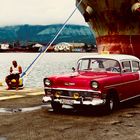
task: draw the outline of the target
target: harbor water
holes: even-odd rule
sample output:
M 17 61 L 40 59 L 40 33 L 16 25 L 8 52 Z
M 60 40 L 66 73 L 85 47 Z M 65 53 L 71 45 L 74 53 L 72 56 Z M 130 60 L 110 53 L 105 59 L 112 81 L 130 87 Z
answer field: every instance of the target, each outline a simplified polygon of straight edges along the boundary
M 48 76 L 56 74 L 60 74 L 65 73 L 72 72 L 72 67 L 76 67 L 77 61 L 80 57 L 87 55 L 94 55 L 94 53 L 46 53 L 38 62 L 36 65 L 34 65 L 32 70 L 29 75 L 25 78 L 23 78 L 25 87 L 43 87 L 43 78 L 46 76 Z M 18 64 L 22 66 L 23 71 L 29 66 L 36 57 L 39 54 L 37 53 L 0 53 L 0 82 L 2 82 L 5 86 L 5 78 L 9 73 L 9 69 L 13 60 L 16 60 Z

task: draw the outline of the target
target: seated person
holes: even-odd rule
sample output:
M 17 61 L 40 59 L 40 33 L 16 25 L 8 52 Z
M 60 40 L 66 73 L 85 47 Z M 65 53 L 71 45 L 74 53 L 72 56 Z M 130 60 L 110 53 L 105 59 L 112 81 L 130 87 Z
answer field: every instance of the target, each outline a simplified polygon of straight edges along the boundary
M 7 76 L 5 80 L 8 86 L 8 89 L 11 89 L 12 87 L 12 85 L 11 80 L 14 79 L 16 80 L 15 84 L 16 82 L 16 90 L 18 90 L 19 82 L 20 74 L 22 73 L 22 69 L 21 66 L 19 66 L 15 60 L 13 61 L 12 62 L 12 66 L 10 68 L 10 75 Z

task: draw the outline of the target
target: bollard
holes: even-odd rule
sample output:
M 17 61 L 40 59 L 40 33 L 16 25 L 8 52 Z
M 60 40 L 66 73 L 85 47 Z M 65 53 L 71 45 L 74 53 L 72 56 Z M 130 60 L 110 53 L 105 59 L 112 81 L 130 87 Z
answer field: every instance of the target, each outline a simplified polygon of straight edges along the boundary
M 3 84 L 4 83 L 0 82 L 0 86 L 3 86 Z

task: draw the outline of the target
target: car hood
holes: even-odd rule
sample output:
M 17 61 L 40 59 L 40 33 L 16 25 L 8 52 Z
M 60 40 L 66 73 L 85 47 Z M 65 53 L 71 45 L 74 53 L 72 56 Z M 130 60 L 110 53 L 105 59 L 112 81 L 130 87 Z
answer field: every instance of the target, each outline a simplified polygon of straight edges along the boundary
M 108 76 L 110 75 L 105 72 L 101 73 L 85 72 L 74 72 L 76 73 L 66 74 L 67 75 L 54 76 L 49 78 L 52 82 L 52 87 L 55 88 L 65 88 L 80 89 L 91 89 L 90 85 L 91 81 L 95 80 L 98 81 L 98 80 L 103 78 L 110 77 Z

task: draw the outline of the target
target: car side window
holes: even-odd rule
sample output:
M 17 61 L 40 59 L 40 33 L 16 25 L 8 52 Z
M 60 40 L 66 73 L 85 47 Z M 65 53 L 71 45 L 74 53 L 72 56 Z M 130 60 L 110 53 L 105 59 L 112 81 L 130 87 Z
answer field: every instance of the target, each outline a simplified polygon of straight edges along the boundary
M 87 59 L 83 60 L 82 60 L 79 67 L 81 71 L 82 70 L 87 70 L 89 66 L 89 60 Z
M 96 60 L 92 59 L 91 62 L 91 69 L 94 69 L 99 68 L 99 64 Z
M 131 68 L 130 61 L 124 61 L 122 62 L 123 72 L 131 72 Z
M 140 71 L 140 66 L 138 61 L 132 61 L 132 66 L 133 72 L 135 72 Z

